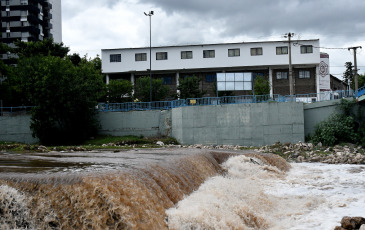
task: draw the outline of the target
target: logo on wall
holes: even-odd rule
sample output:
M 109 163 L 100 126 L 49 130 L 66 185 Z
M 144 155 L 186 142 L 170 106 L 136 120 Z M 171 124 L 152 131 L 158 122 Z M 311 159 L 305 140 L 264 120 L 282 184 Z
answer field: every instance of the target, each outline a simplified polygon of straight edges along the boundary
M 327 76 L 329 74 L 328 67 L 327 63 L 326 63 L 323 61 L 321 61 L 319 67 L 319 74 L 323 77 Z

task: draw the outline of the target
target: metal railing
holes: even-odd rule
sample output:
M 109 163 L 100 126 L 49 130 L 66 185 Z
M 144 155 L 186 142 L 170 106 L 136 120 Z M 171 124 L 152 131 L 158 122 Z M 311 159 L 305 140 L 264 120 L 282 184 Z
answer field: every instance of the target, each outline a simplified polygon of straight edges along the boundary
M 169 109 L 187 106 L 223 105 L 228 104 L 266 103 L 275 102 L 281 103 L 288 102 L 296 102 L 311 103 L 339 99 L 349 97 L 354 97 L 364 90 L 365 94 L 365 87 L 363 87 L 358 90 L 357 94 L 353 91 L 330 91 L 318 93 L 291 95 L 281 96 L 283 95 L 248 95 L 232 96 L 214 97 L 194 98 L 182 99 L 170 101 L 140 102 L 116 103 L 99 103 L 95 108 L 100 112 L 122 112 L 135 111 L 158 110 L 169 110 Z M 0 107 L 0 116 L 10 116 L 23 115 L 29 112 L 32 107 L 30 106 L 23 106 L 19 107 Z
M 28 114 L 34 106 L 22 106 L 18 107 L 0 107 L 0 116 L 15 116 Z
M 359 88 L 356 93 L 356 97 L 359 97 L 365 94 L 365 86 L 364 86 L 360 88 Z

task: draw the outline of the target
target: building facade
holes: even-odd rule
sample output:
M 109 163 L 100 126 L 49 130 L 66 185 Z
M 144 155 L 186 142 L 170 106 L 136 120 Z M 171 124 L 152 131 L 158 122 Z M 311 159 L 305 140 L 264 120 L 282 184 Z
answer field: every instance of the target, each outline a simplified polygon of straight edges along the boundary
M 257 76 L 262 76 L 270 80 L 271 90 L 270 94 L 289 95 L 289 50 L 287 41 L 268 41 L 266 42 L 250 42 L 214 44 L 206 44 L 179 46 L 152 47 L 152 55 L 151 66 L 153 78 L 162 78 L 165 85 L 169 85 L 172 91 L 176 91 L 180 79 L 194 75 L 202 78 L 200 88 L 207 92 L 205 96 L 216 96 L 225 92 L 229 92 L 234 95 L 253 94 L 253 82 Z M 321 57 L 319 49 L 319 39 L 314 40 L 305 40 L 293 41 L 291 45 L 291 56 L 293 72 L 295 94 L 320 93 L 320 69 Z M 149 47 L 142 48 L 110 49 L 102 49 L 102 61 L 103 73 L 107 75 L 107 81 L 114 79 L 127 79 L 134 83 L 137 78 L 143 76 L 149 76 L 150 61 Z
M 55 42 L 62 43 L 61 12 L 61 0 L 1 0 L 1 42 L 12 46 L 15 41 L 20 40 L 25 42 L 32 41 L 41 41 L 46 38 L 53 38 Z M 4 54 L 2 58 L 7 59 L 6 54 Z

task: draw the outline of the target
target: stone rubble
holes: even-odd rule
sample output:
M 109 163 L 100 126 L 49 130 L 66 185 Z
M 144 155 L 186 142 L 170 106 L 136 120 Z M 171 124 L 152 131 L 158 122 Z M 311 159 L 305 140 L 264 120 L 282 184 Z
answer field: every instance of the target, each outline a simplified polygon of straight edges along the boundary
M 341 226 L 336 226 L 334 230 L 365 230 L 365 218 L 361 217 L 350 217 L 346 216 L 342 218 L 341 222 Z

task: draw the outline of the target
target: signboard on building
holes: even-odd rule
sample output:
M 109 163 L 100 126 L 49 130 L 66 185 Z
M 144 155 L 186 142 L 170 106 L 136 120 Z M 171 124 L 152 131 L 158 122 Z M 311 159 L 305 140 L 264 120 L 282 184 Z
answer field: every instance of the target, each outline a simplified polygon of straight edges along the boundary
M 320 91 L 329 91 L 331 90 L 330 83 L 330 76 L 329 59 L 329 55 L 325 53 L 321 53 L 320 57 L 319 72 L 319 87 Z
M 247 73 L 240 72 L 236 73 L 217 73 L 217 87 L 218 91 L 237 91 L 248 90 L 252 90 L 252 74 L 251 72 Z

